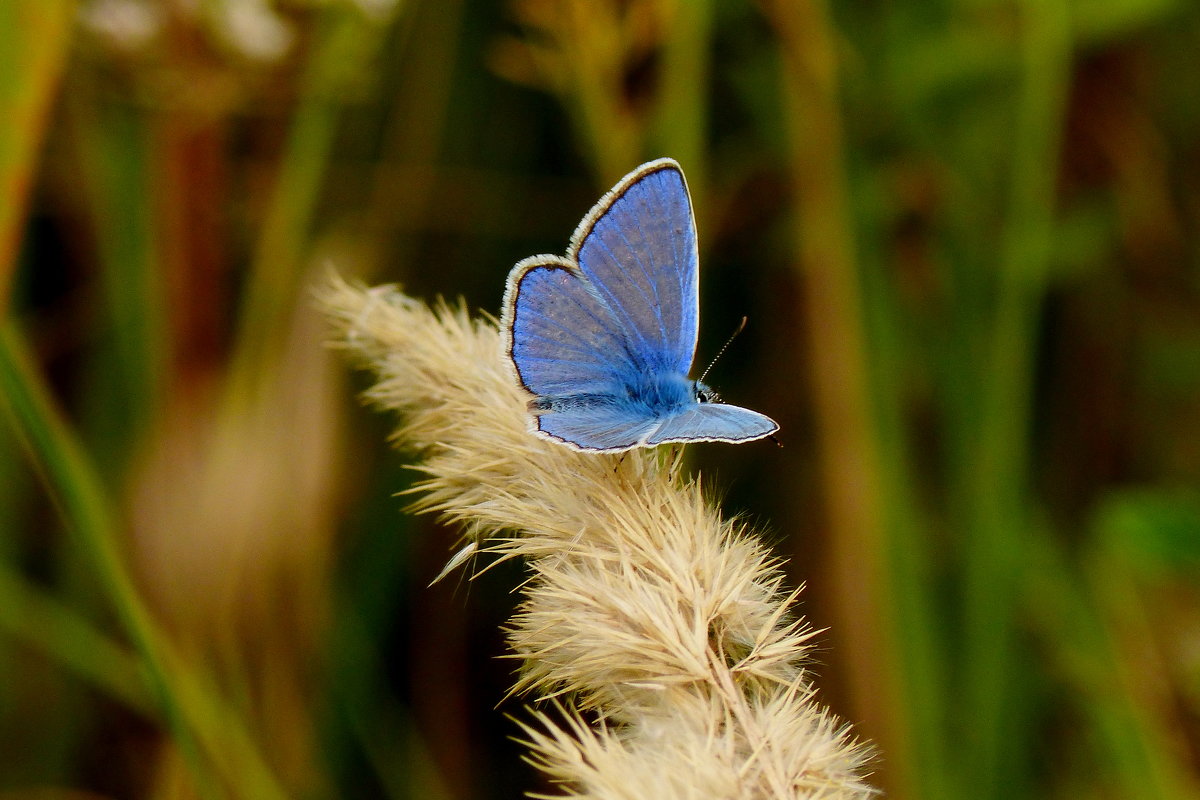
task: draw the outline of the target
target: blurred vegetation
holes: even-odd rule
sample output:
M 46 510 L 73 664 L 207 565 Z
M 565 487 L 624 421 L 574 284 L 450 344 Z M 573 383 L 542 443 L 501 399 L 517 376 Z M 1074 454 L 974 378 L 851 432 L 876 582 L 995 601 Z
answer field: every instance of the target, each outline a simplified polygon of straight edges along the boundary
M 328 265 L 370 281 L 401 281 L 414 295 L 455 294 L 495 314 L 508 267 L 532 252 L 562 252 L 575 223 L 605 188 L 642 160 L 670 154 L 684 165 L 697 205 L 702 251 L 703 361 L 746 313 L 752 324 L 710 376 L 725 396 L 780 419 L 785 446 L 693 447 L 733 511 L 747 510 L 808 587 L 805 613 L 828 633 L 817 676 L 825 700 L 881 749 L 876 780 L 893 798 L 1200 798 L 1200 96 L 1200 7 L 1182 0 L 948 0 L 938 3 L 631 0 L 0 0 L 0 388 L 0 795 L 7 797 L 515 797 L 544 785 L 518 758 L 501 626 L 522 573 L 512 564 L 469 584 L 425 586 L 450 554 L 455 532 L 400 514 L 409 475 L 385 444 L 388 423 L 355 407 L 353 383 L 325 352 L 309 289 Z

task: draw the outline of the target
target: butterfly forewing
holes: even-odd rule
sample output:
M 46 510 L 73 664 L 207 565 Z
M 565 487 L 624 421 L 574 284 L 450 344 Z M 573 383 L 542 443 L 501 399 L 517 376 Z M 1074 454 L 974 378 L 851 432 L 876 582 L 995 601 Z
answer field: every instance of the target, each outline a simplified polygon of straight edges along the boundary
M 687 186 L 678 164 L 666 159 L 646 164 L 628 176 L 594 208 L 578 229 L 572 254 L 582 272 L 622 326 L 638 368 L 648 373 L 688 374 L 696 345 L 698 318 L 698 264 L 695 226 Z

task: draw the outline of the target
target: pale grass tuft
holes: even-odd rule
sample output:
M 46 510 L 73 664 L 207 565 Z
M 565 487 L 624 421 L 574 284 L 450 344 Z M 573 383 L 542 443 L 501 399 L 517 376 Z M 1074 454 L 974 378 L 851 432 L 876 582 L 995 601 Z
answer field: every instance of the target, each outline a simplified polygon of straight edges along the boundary
M 495 324 L 443 303 L 432 308 L 387 286 L 359 290 L 334 277 L 320 298 L 337 331 L 335 343 L 380 377 L 367 396 L 372 403 L 401 414 L 394 444 L 417 454 L 423 474 L 415 507 L 461 524 L 480 551 L 527 559 L 533 577 L 524 585 L 525 601 L 509 628 L 510 642 L 523 667 L 514 690 L 553 700 L 559 714 L 534 711 L 534 723 L 522 724 L 532 761 L 563 786 L 565 796 L 593 798 L 867 798 L 875 792 L 863 779 L 869 753 L 815 701 L 804 665 L 813 631 L 789 611 L 799 591 L 785 592 L 779 566 L 754 536 L 721 516 L 703 497 L 698 480 L 680 478 L 678 461 L 667 447 L 609 456 L 578 452 L 530 434 L 525 396 L 511 377 Z

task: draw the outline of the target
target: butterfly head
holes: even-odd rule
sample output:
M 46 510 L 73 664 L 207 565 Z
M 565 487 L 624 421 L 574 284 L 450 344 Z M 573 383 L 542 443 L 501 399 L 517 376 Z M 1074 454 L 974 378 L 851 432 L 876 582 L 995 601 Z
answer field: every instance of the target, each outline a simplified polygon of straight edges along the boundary
M 708 403 L 719 403 L 723 402 L 717 392 L 699 380 L 693 381 L 693 391 L 696 402 L 701 404 Z

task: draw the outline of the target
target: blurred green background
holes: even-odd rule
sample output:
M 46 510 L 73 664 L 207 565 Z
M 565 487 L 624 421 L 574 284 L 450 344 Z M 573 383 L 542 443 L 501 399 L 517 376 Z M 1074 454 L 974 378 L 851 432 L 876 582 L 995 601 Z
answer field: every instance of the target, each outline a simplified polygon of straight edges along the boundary
M 0 798 L 513 798 L 548 787 L 520 758 L 503 636 L 520 565 L 425 589 L 452 551 L 456 532 L 400 513 L 411 474 L 384 442 L 391 421 L 355 403 L 368 380 L 330 357 L 311 293 L 328 264 L 368 282 L 399 282 L 417 296 L 449 295 L 496 314 L 507 269 L 530 253 L 562 253 L 579 218 L 616 179 L 645 159 L 670 154 L 685 167 L 697 208 L 703 269 L 700 362 L 707 362 L 744 314 L 751 323 L 708 378 L 725 397 L 779 419 L 782 443 L 689 448 L 730 512 L 745 514 L 807 586 L 803 611 L 824 632 L 813 673 L 824 701 L 881 749 L 874 780 L 894 798 L 1200 798 L 1200 6 L 1183 0 L 944 0 L 940 2 L 628 0 L 0 0 L 0 397 Z

